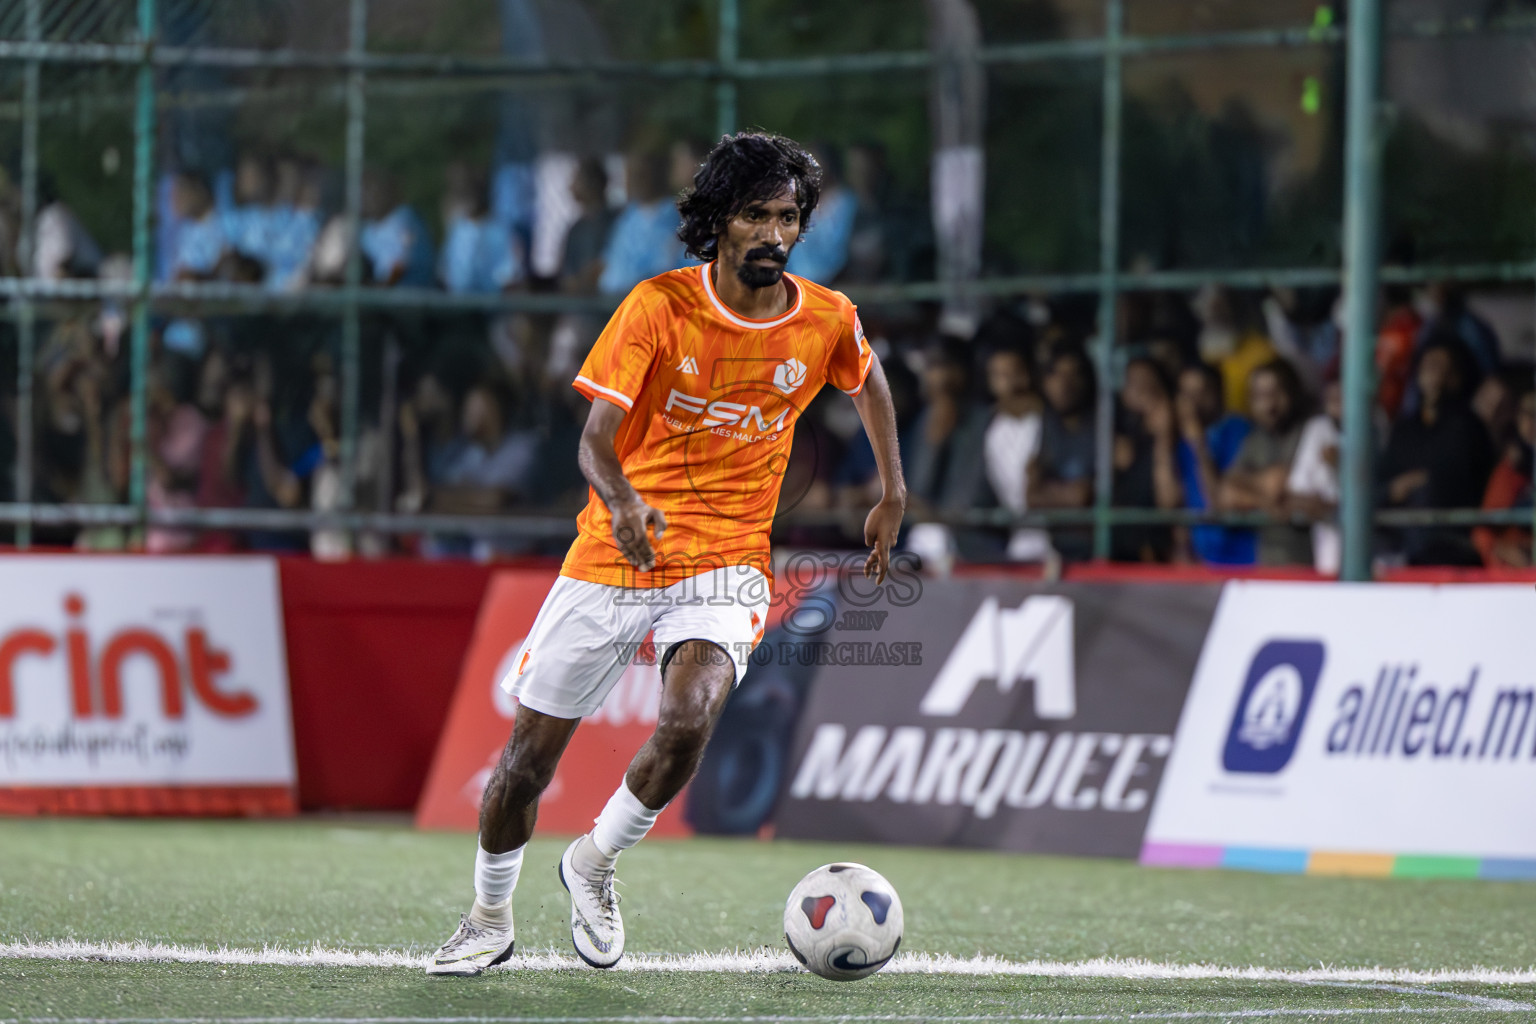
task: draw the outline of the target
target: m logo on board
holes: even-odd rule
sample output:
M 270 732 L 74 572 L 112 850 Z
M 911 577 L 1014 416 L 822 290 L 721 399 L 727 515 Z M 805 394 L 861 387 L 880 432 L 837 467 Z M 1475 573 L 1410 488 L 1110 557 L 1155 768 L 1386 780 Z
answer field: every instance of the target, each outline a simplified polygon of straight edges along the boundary
M 1019 684 L 1027 681 L 1034 686 L 1034 711 L 1040 719 L 1070 720 L 1077 710 L 1073 644 L 1074 628 L 1073 604 L 1069 598 L 1052 595 L 1028 596 L 1016 609 L 1001 608 L 995 596 L 986 598 L 949 654 L 918 708 L 925 716 L 950 717 L 959 714 L 979 684 L 993 681 L 1004 694 Z
M 920 664 L 841 666 L 817 676 L 797 728 L 778 810 L 778 834 L 786 837 L 934 843 L 1129 855 L 1140 849 L 1143 825 L 1172 743 L 1171 734 L 1217 591 L 1158 587 L 1148 601 L 1140 589 L 1063 585 L 1060 593 L 1022 582 L 948 580 L 932 582 L 923 607 L 893 607 L 883 627 L 934 653 Z M 862 643 L 861 622 L 847 620 L 865 604 L 846 600 L 823 642 L 833 650 Z

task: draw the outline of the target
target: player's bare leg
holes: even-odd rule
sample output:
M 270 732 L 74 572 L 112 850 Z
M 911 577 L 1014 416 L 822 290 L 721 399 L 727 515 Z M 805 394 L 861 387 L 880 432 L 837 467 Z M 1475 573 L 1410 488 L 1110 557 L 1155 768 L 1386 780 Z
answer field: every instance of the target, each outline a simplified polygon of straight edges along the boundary
M 553 717 L 519 705 L 513 732 L 486 786 L 480 814 L 480 843 L 482 848 L 493 855 L 521 849 L 531 837 L 536 819 L 538 800 L 551 781 L 559 761 L 570 741 L 580 720 Z
M 624 779 L 628 788 L 646 807 L 664 808 L 693 777 L 734 684 L 736 667 L 720 646 L 705 640 L 691 640 L 678 644 L 666 668 L 656 730 L 631 763 Z
M 618 962 L 623 953 L 624 931 L 614 884 L 614 868 L 619 853 L 641 841 L 661 811 L 694 776 L 735 680 L 735 665 L 718 645 L 698 639 L 677 644 L 665 669 L 656 730 L 632 761 L 624 782 L 605 806 L 592 832 L 576 840 L 561 857 L 561 878 L 572 896 L 572 938 L 579 955 L 592 966 L 608 967 Z
M 580 720 L 555 718 L 520 705 L 512 735 L 486 787 L 482 803 L 475 873 L 476 898 L 469 913 L 462 916 L 458 930 L 438 951 L 427 969 L 429 974 L 471 976 L 507 959 L 513 952 L 515 935 L 511 899 L 521 868 L 524 848 L 533 831 L 539 798 L 550 782 L 560 759 Z

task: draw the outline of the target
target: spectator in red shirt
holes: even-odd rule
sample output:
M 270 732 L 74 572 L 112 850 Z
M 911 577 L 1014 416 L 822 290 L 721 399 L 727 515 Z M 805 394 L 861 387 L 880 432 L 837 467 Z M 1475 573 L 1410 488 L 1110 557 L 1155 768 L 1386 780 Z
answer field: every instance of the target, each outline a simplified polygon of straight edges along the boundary
M 1533 447 L 1536 443 L 1536 392 L 1527 388 L 1518 400 L 1515 432 L 1494 469 L 1485 492 L 1482 506 L 1485 511 L 1532 507 Z M 1531 530 L 1516 526 L 1481 526 L 1473 531 L 1473 541 L 1487 566 L 1525 568 L 1531 565 L 1532 539 Z
M 1409 387 L 1414 361 L 1416 340 L 1423 326 L 1422 320 L 1412 305 L 1411 294 L 1405 286 L 1388 286 L 1384 291 L 1385 307 L 1379 331 L 1375 355 L 1379 378 L 1378 403 L 1391 419 L 1397 419 Z

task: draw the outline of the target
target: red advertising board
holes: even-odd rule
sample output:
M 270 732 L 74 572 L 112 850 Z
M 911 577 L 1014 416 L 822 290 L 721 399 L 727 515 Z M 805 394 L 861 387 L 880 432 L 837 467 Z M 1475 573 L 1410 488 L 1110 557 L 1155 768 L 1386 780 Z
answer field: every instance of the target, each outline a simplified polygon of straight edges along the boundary
M 287 814 L 296 810 L 294 757 L 276 567 L 268 558 L 152 559 L 39 555 L 0 560 L 0 814 Z
M 555 571 L 511 570 L 496 574 L 487 589 L 446 724 L 415 817 L 420 828 L 475 831 L 484 785 L 510 734 L 517 703 L 497 685 L 518 652 L 556 575 Z M 539 805 L 539 829 L 546 833 L 583 834 L 617 787 L 635 753 L 653 732 L 659 703 L 660 677 L 655 663 L 643 652 L 622 676 L 602 708 L 579 727 Z M 659 818 L 652 835 L 679 835 L 691 832 L 682 815 L 685 797 L 680 795 Z

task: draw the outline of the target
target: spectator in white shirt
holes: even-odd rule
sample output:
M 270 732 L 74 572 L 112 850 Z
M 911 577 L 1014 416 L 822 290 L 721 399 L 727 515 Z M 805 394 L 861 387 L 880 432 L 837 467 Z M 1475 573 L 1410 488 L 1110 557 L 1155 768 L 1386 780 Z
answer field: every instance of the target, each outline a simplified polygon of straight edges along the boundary
M 46 280 L 95 277 L 102 260 L 102 253 L 98 245 L 79 220 L 73 210 L 54 193 L 51 183 L 45 179 L 39 185 L 39 209 L 35 226 L 36 238 L 31 269 L 33 276 Z
M 999 503 L 1013 513 L 1022 514 L 1028 510 L 1027 491 L 1028 465 L 1039 453 L 1041 433 L 1041 402 L 1035 389 L 1029 356 L 1022 346 L 1000 346 L 989 355 L 986 364 L 987 386 L 996 404 L 985 433 L 984 452 L 987 479 Z M 1049 558 L 1051 547 L 1047 531 L 1022 527 L 1011 531 L 1006 556 L 1013 561 L 1041 561 Z
M 1339 499 L 1339 448 L 1342 411 L 1342 393 L 1338 378 L 1333 378 L 1323 386 L 1323 411 L 1308 420 L 1303 429 L 1287 480 L 1287 498 L 1290 509 L 1313 519 L 1312 536 L 1314 566 L 1318 574 L 1336 576 L 1340 568 L 1341 544 L 1339 529 L 1334 519 Z

